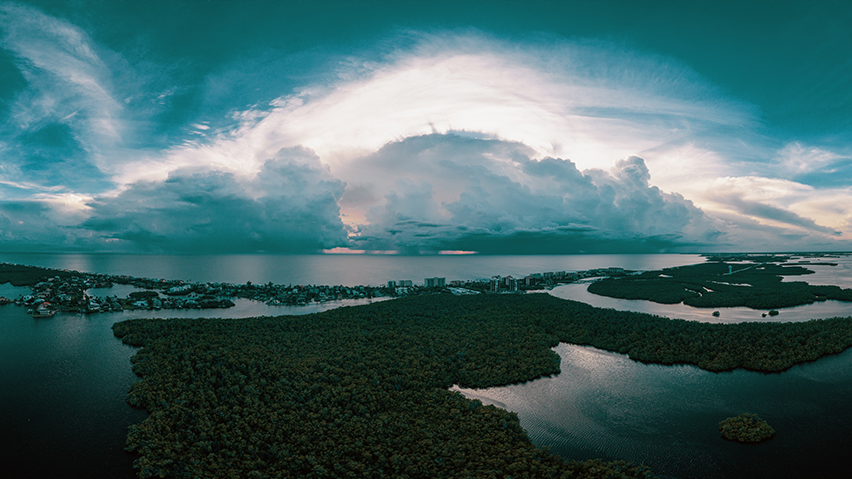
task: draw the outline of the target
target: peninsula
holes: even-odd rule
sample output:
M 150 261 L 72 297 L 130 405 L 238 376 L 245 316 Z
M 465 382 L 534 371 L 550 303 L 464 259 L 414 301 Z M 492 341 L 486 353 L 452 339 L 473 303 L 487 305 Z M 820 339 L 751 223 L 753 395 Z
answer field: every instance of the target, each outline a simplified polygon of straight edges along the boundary
M 624 299 L 642 299 L 664 304 L 682 303 L 690 306 L 707 308 L 744 306 L 754 309 L 774 309 L 802 305 L 829 299 L 852 302 L 852 289 L 843 289 L 837 286 L 811 285 L 802 281 L 782 281 L 783 276 L 802 276 L 814 273 L 804 266 L 823 263 L 799 262 L 787 265 L 790 255 L 708 255 L 708 262 L 700 264 L 678 267 L 602 279 L 589 285 L 588 291 L 599 295 Z
M 522 430 L 515 415 L 447 391 L 452 384 L 480 388 L 522 382 L 559 372 L 559 356 L 550 349 L 561 341 L 626 353 L 633 359 L 664 364 L 689 363 L 713 371 L 742 368 L 771 372 L 852 347 L 852 317 L 796 323 L 708 324 L 598 308 L 545 295 L 467 295 L 436 294 L 337 309 L 308 316 L 246 319 L 139 319 L 114 324 L 113 332 L 127 344 L 143 347 L 133 358 L 134 370 L 144 379 L 131 387 L 127 401 L 152 413 L 143 423 L 130 428 L 127 447 L 141 455 L 136 463 L 142 477 L 199 477 L 225 475 L 230 471 L 256 471 L 259 477 L 448 477 L 452 476 L 581 477 L 651 477 L 647 468 L 621 463 L 565 461 L 533 445 Z

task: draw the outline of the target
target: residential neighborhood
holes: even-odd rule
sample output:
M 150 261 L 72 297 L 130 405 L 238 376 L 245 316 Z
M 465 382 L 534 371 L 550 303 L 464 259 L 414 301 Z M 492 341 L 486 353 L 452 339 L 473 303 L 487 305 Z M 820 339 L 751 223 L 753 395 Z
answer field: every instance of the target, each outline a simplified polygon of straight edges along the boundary
M 564 271 L 533 273 L 522 278 L 510 276 L 494 276 L 489 279 L 447 281 L 445 277 L 431 277 L 418 284 L 408 279 L 388 281 L 386 285 L 374 286 L 285 285 L 269 283 L 264 284 L 200 283 L 192 283 L 176 280 L 142 278 L 123 275 L 107 275 L 64 270 L 54 270 L 3 263 L 0 267 L 0 280 L 5 281 L 2 267 L 30 268 L 26 273 L 31 277 L 38 277 L 39 269 L 45 274 L 36 282 L 30 282 L 31 294 L 23 295 L 15 299 L 0 297 L 0 305 L 12 303 L 27 307 L 35 317 L 50 317 L 56 312 L 92 313 L 131 310 L 187 309 L 229 308 L 235 305 L 234 300 L 238 298 L 262 302 L 271 305 L 302 305 L 348 299 L 395 297 L 442 293 L 461 294 L 500 293 L 522 293 L 529 290 L 540 290 L 590 277 L 604 277 L 624 275 L 625 269 L 611 268 L 569 272 Z M 95 294 L 92 290 L 110 290 L 115 284 L 132 286 L 136 289 L 125 296 Z

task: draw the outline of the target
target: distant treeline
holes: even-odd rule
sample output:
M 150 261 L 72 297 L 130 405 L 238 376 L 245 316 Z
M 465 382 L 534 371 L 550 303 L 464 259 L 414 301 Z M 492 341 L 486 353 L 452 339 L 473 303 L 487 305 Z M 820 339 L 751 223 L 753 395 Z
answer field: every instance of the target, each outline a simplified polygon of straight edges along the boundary
M 852 289 L 842 289 L 836 286 L 811 286 L 804 282 L 782 282 L 782 276 L 809 274 L 813 272 L 800 266 L 782 266 L 771 264 L 743 265 L 714 262 L 647 272 L 641 274 L 600 280 L 590 284 L 587 291 L 598 295 L 626 299 L 642 299 L 664 304 L 683 303 L 690 306 L 711 308 L 744 306 L 754 309 L 773 309 L 807 304 L 828 299 L 852 301 Z M 727 274 L 730 266 L 734 274 Z
M 128 344 L 144 347 L 133 358 L 134 370 L 145 379 L 132 386 L 127 402 L 151 412 L 143 423 L 130 427 L 127 447 L 141 455 L 136 462 L 140 477 L 650 477 L 649 469 L 624 463 L 566 461 L 531 443 L 513 414 L 446 390 L 453 384 L 479 388 L 521 382 L 559 372 L 559 356 L 550 349 L 560 342 L 584 344 L 629 354 L 633 359 L 663 363 L 691 363 L 712 371 L 739 367 L 776 372 L 799 362 L 838 352 L 852 345 L 852 319 L 835 319 L 796 323 L 706 324 L 597 308 L 544 295 L 509 295 L 467 296 L 435 295 L 343 308 L 307 316 L 246 319 L 140 319 L 114 324 L 114 333 Z
M 61 270 L 14 264 L 0 264 L 0 284 L 10 283 L 14 286 L 31 286 L 36 284 L 46 278 L 51 277 L 57 277 L 64 278 L 72 276 L 74 273 Z

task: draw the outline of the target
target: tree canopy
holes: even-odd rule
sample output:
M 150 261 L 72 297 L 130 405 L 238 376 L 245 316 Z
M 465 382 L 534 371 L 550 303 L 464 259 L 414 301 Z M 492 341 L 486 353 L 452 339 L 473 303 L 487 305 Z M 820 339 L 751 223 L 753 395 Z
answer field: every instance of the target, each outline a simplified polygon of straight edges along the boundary
M 590 284 L 587 291 L 599 295 L 624 299 L 642 299 L 664 304 L 683 303 L 690 306 L 711 308 L 744 306 L 754 309 L 773 309 L 807 304 L 828 299 L 852 301 L 852 289 L 843 289 L 837 286 L 813 286 L 801 281 L 783 282 L 781 277 L 805 275 L 813 272 L 801 266 L 785 266 L 767 263 L 743 264 L 718 261 L 648 272 L 616 278 L 607 278 Z
M 719 423 L 719 428 L 724 438 L 729 440 L 746 443 L 756 443 L 770 438 L 775 435 L 775 430 L 764 420 L 760 418 L 755 414 L 744 413 L 737 416 L 725 419 Z
M 566 461 L 531 443 L 513 414 L 446 390 L 452 385 L 481 388 L 526 381 L 559 372 L 559 357 L 551 348 L 562 341 L 622 352 L 637 360 L 665 363 L 691 363 L 712 371 L 741 367 L 774 372 L 852 346 L 852 320 L 839 318 L 801 323 L 750 323 L 724 325 L 672 320 L 643 314 L 601 309 L 544 295 L 498 295 L 466 296 L 436 295 L 401 299 L 362 306 L 341 308 L 307 316 L 242 319 L 139 319 L 114 324 L 113 331 L 127 343 L 143 347 L 133 358 L 134 370 L 145 379 L 132 386 L 127 402 L 150 411 L 148 419 L 130 429 L 127 448 L 141 455 L 135 463 L 143 477 L 651 477 L 647 468 L 623 463 Z

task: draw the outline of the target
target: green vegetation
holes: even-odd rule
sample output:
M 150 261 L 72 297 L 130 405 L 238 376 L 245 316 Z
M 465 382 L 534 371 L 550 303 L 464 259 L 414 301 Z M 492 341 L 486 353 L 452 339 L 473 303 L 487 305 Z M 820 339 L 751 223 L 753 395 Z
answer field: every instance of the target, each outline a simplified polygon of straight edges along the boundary
M 67 271 L 13 264 L 2 263 L 0 266 L 0 284 L 10 283 L 14 286 L 31 286 L 36 284 L 48 277 L 55 277 L 66 278 L 72 276 L 72 273 Z
M 132 300 L 144 300 L 156 298 L 160 295 L 157 291 L 137 291 L 129 293 L 128 297 Z
M 145 379 L 131 387 L 127 402 L 150 411 L 148 419 L 130 429 L 127 446 L 141 455 L 136 462 L 141 477 L 650 477 L 647 468 L 621 463 L 565 461 L 530 443 L 515 415 L 446 390 L 453 384 L 478 388 L 521 382 L 559 372 L 559 356 L 550 349 L 560 342 L 585 344 L 629 354 L 632 359 L 665 363 L 691 363 L 712 371 L 741 367 L 772 372 L 852 346 L 852 320 L 837 319 L 785 324 L 751 323 L 728 325 L 698 323 L 596 308 L 546 295 L 434 295 L 342 308 L 308 316 L 246 319 L 140 319 L 114 324 L 114 333 L 128 344 L 144 347 L 133 358 L 134 370 Z
M 781 308 L 807 304 L 828 299 L 852 301 L 852 289 L 842 289 L 836 286 L 811 286 L 804 282 L 782 282 L 782 276 L 811 274 L 813 272 L 800 266 L 784 266 L 767 263 L 745 264 L 730 264 L 723 262 L 709 262 L 707 263 L 673 268 L 616 278 L 608 278 L 589 284 L 588 292 L 600 295 L 625 299 L 642 299 L 664 304 L 676 304 L 682 302 L 689 306 L 710 308 L 743 306 L 755 309 Z M 734 274 L 728 274 L 730 266 Z
M 756 443 L 771 438 L 775 433 L 774 429 L 764 420 L 759 418 L 756 414 L 743 413 L 735 417 L 727 418 L 719 423 L 719 429 L 725 439 L 746 443 Z

